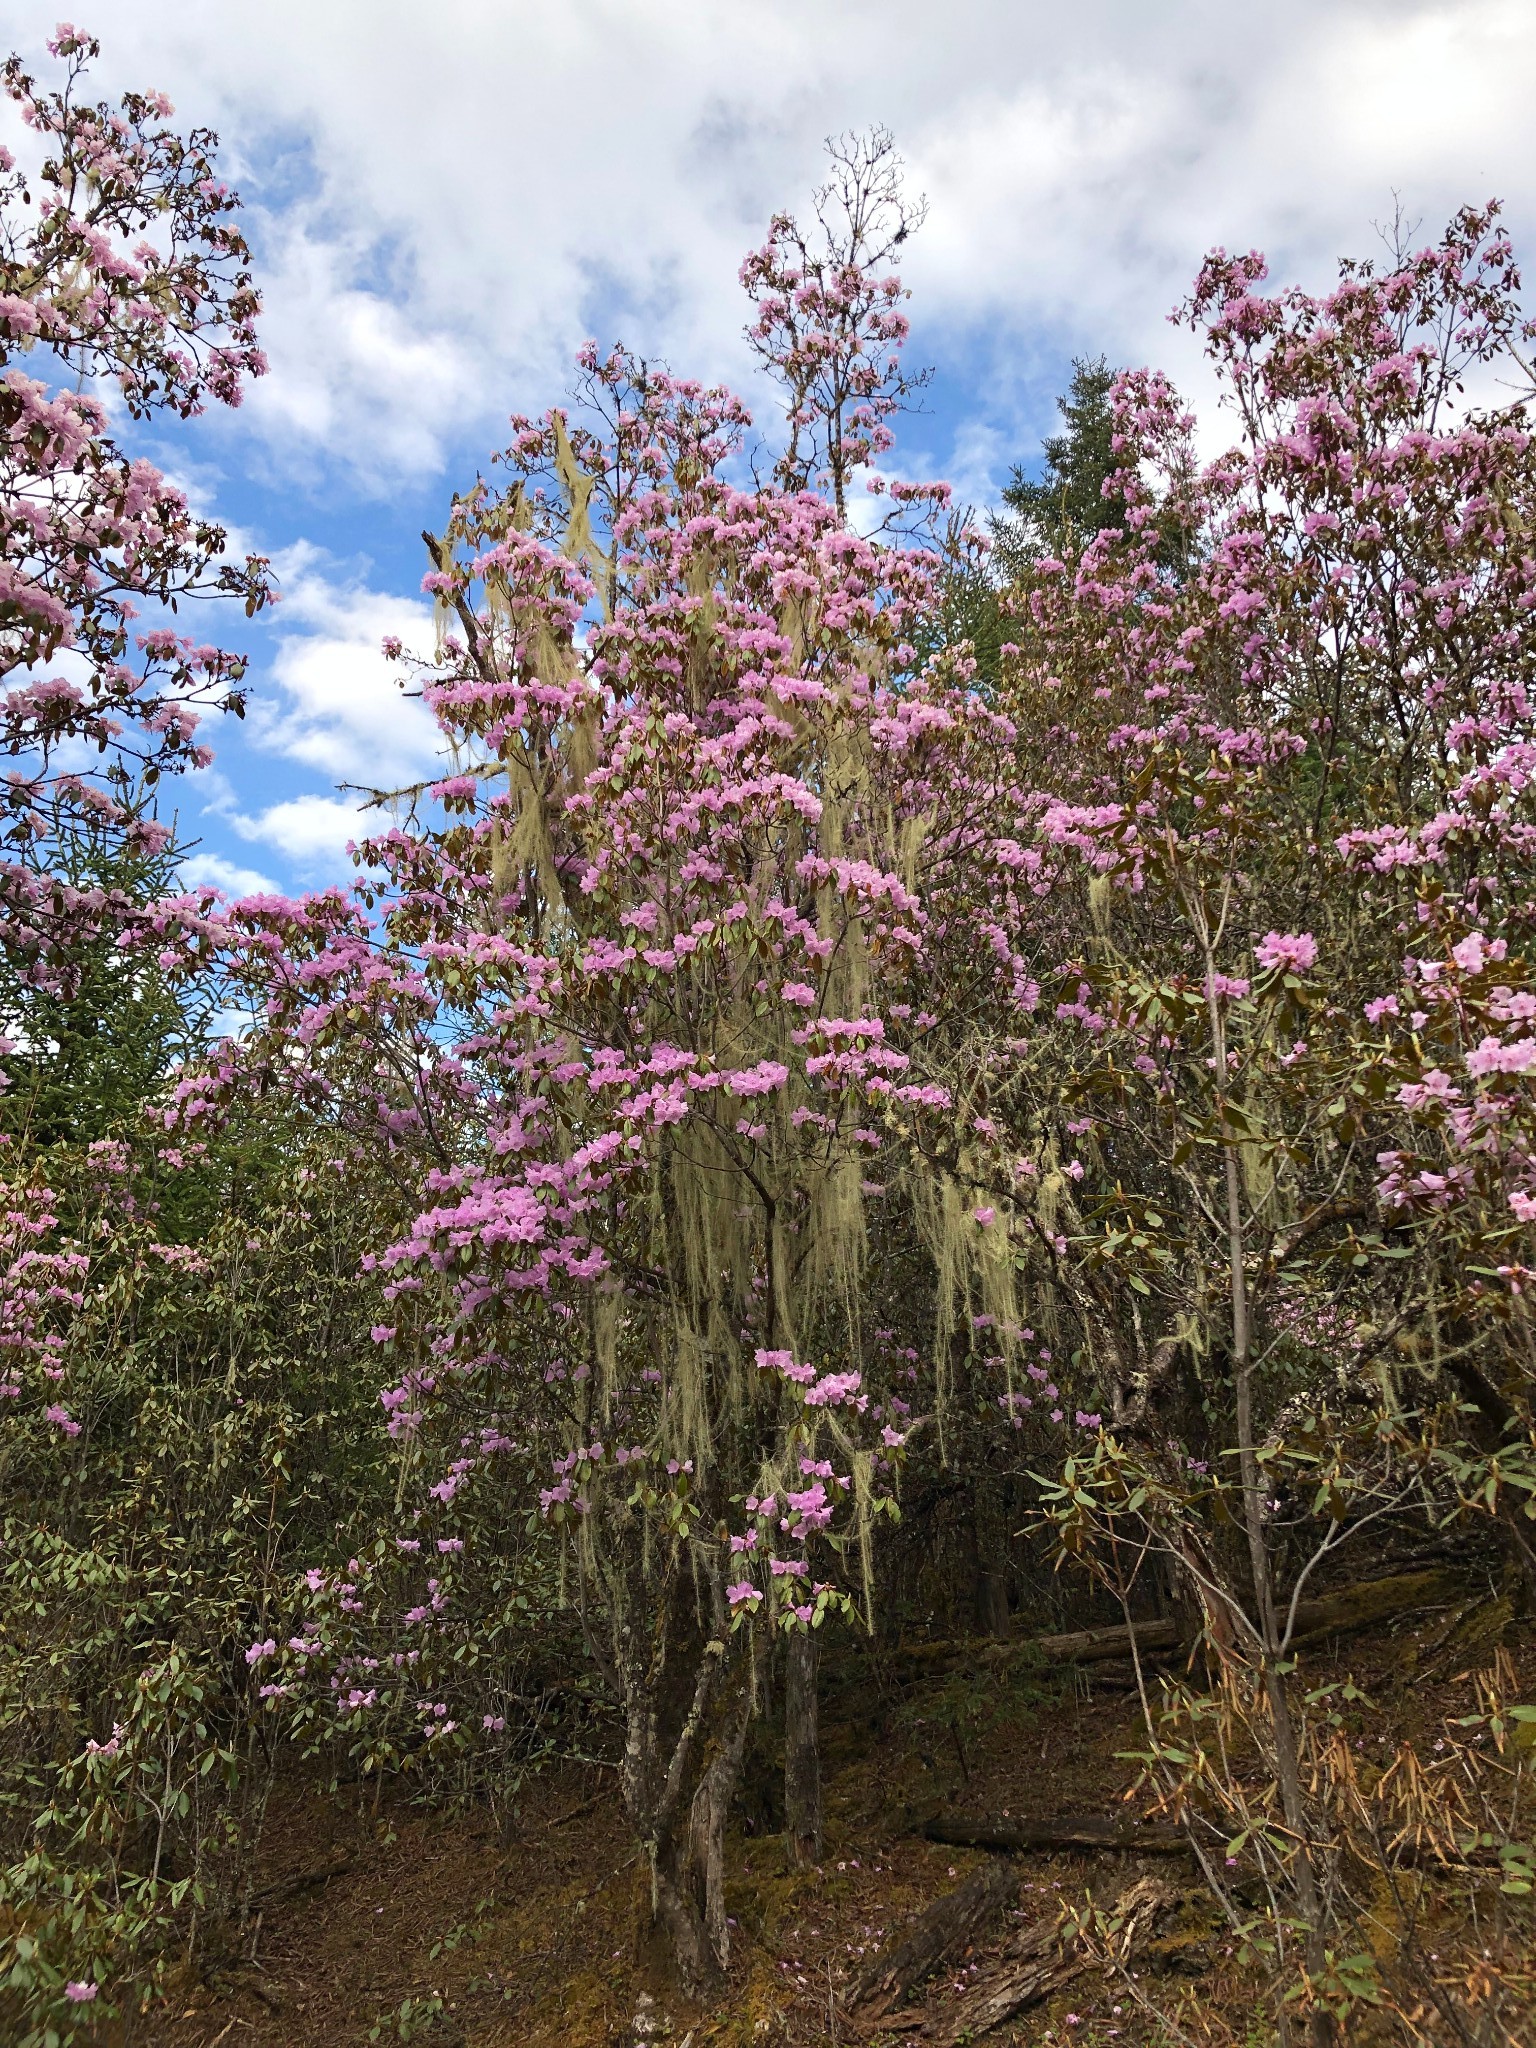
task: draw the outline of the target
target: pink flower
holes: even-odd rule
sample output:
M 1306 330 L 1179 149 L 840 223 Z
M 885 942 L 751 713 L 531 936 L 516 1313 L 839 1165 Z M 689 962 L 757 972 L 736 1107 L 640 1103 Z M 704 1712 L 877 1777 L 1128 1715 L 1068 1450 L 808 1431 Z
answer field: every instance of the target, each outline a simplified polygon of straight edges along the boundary
M 1282 934 L 1272 930 L 1255 948 L 1255 957 L 1261 967 L 1272 972 L 1282 968 L 1303 974 L 1312 967 L 1317 957 L 1317 942 L 1311 934 Z
M 1460 1092 L 1442 1069 L 1432 1068 L 1426 1071 L 1421 1082 L 1403 1084 L 1398 1091 L 1400 1101 L 1408 1110 L 1417 1110 L 1434 1103 L 1449 1104 L 1460 1100 Z
M 96 2000 L 98 1987 L 93 1983 L 83 1980 L 71 1980 L 64 1986 L 64 1995 L 67 2001 L 74 2004 L 87 2004 Z
M 783 1087 L 788 1079 L 789 1070 L 783 1063 L 765 1059 L 752 1068 L 730 1073 L 725 1078 L 726 1086 L 730 1093 L 738 1097 L 761 1096 Z
M 1536 1040 L 1525 1038 L 1505 1044 L 1491 1037 L 1484 1039 L 1474 1051 L 1468 1054 L 1466 1062 L 1468 1074 L 1474 1078 L 1482 1078 L 1493 1073 L 1525 1074 L 1536 1070 Z
M 71 1417 L 67 1409 L 60 1404 L 54 1403 L 45 1408 L 44 1417 L 71 1438 L 78 1436 L 81 1432 L 81 1425 Z

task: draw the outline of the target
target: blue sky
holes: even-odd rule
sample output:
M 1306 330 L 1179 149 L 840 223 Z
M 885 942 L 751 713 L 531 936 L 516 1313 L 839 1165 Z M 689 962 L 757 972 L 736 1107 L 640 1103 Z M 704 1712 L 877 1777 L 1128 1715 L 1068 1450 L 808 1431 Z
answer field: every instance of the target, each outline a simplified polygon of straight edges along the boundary
M 1339 253 L 1367 253 L 1396 202 L 1430 234 L 1463 201 L 1503 196 L 1519 247 L 1536 249 L 1536 160 L 1528 141 L 1536 90 L 1536 8 L 1527 0 L 1139 0 L 929 0 L 273 0 L 78 0 L 77 19 L 102 38 L 101 89 L 161 86 L 183 119 L 218 128 L 228 173 L 247 199 L 273 370 L 236 415 L 209 418 L 149 449 L 244 542 L 274 556 L 286 598 L 268 626 L 212 616 L 199 629 L 252 652 L 253 712 L 246 728 L 213 733 L 218 766 L 180 791 L 182 830 L 202 840 L 193 871 L 232 886 L 309 887 L 345 875 L 351 809 L 335 785 L 406 779 L 431 765 L 431 732 L 376 653 L 385 631 L 426 643 L 420 534 L 502 439 L 506 413 L 558 401 L 574 347 L 591 334 L 742 388 L 766 426 L 772 399 L 751 384 L 736 268 L 774 210 L 806 203 L 826 133 L 881 122 L 891 128 L 932 213 L 910 256 L 914 360 L 939 366 L 924 416 L 905 422 L 893 469 L 949 477 L 972 503 L 993 502 L 1013 463 L 1035 452 L 1075 353 L 1162 364 L 1201 407 L 1210 397 L 1197 355 L 1165 318 L 1210 245 L 1265 248 L 1277 277 L 1322 285 Z M 59 9 L 0 0 L 2 40 L 38 63 Z

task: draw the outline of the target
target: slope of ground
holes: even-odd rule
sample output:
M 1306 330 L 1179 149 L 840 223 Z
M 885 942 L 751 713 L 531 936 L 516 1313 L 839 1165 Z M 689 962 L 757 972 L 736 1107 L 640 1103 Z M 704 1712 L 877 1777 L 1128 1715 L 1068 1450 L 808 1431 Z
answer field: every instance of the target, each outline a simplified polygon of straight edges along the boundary
M 1192 1858 L 1038 1852 L 1017 1856 L 1018 1904 L 986 1938 L 950 1957 L 912 2006 L 875 2028 L 844 2009 L 847 1987 L 914 1915 L 963 1881 L 982 1856 L 923 1839 L 921 1824 L 938 1809 L 994 1821 L 1124 1813 L 1142 1727 L 1125 1670 L 1051 1670 L 975 1659 L 942 1677 L 872 1671 L 865 1659 L 829 1673 L 825 1701 L 827 1852 L 818 1872 L 787 1876 L 778 1837 L 746 1825 L 730 1843 L 729 1902 L 735 1925 L 729 1986 L 714 2010 L 694 2010 L 655 1976 L 640 1938 L 646 1900 L 610 1773 L 576 1765 L 538 1779 L 505 1839 L 483 1823 L 386 1803 L 379 1814 L 316 1791 L 291 1791 L 273 1810 L 253 1917 L 242 1940 L 189 1977 L 150 2031 L 170 2048 L 344 2048 L 344 2043 L 420 2041 L 429 2048 L 614 2048 L 660 2039 L 697 2048 L 794 2048 L 811 2043 L 939 2041 L 1013 1932 L 1095 1889 L 1114 1889 L 1152 1871 L 1184 1895 L 1131 1978 L 1086 1974 L 988 2036 L 997 2043 L 1266 2041 L 1236 1942 L 1204 1898 Z M 1495 1895 L 1426 1925 L 1426 1962 L 1480 2018 L 1467 2041 L 1519 2040 L 1506 2018 L 1531 1993 L 1529 1925 L 1522 1901 Z M 1439 1722 L 1466 1704 L 1466 1672 L 1446 1669 L 1447 1617 L 1422 1612 L 1337 1651 L 1374 1697 L 1379 1727 L 1358 1737 L 1384 1754 L 1403 1732 L 1432 1743 Z M 1350 2038 L 1401 2038 L 1361 2022 Z

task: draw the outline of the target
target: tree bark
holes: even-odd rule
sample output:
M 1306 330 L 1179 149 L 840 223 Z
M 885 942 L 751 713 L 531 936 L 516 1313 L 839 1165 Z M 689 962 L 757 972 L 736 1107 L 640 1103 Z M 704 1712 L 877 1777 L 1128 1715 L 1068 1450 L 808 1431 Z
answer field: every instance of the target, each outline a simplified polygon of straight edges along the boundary
M 694 1795 L 690 1819 L 690 1854 L 694 1884 L 713 1954 L 722 1970 L 729 1960 L 729 1926 L 725 1908 L 724 1865 L 724 1836 L 729 1809 L 739 1784 L 752 1704 L 751 1682 L 743 1684 L 726 1717 L 714 1755 Z
M 984 1558 L 977 1563 L 975 1597 L 977 1627 L 982 1634 L 998 1639 L 1007 1638 L 1010 1628 L 1006 1573 L 993 1562 Z
M 683 1989 L 693 1996 L 708 1995 L 719 1987 L 723 1974 L 720 1960 L 716 1955 L 694 1889 L 691 1860 L 684 1845 L 669 1837 L 653 1846 L 650 1853 L 651 1916 L 666 1945 L 668 1959 Z
M 718 1986 L 724 1967 L 723 1837 L 725 1816 L 738 1779 L 751 1698 L 751 1672 L 729 1633 L 719 1572 L 711 1586 L 717 1630 L 694 1650 L 687 1705 L 677 1701 L 677 1645 L 665 1622 L 644 1637 L 622 1611 L 614 1617 L 614 1665 L 624 1697 L 626 1728 L 620 1782 L 627 1813 L 649 1870 L 649 1927 L 661 1940 L 667 1964 L 689 1994 L 706 1994 Z M 621 1596 L 630 1590 L 618 1580 Z
M 785 1701 L 785 1843 L 790 1868 L 797 1870 L 813 1868 L 820 1860 L 822 1852 L 822 1797 L 819 1752 L 818 1705 L 818 1637 L 808 1628 L 792 1632 L 788 1637 Z
M 971 1528 L 973 1551 L 974 1624 L 980 1633 L 1003 1639 L 1009 1634 L 1008 1563 L 1005 1532 L 1007 1523 L 994 1486 L 982 1481 L 974 1490 Z

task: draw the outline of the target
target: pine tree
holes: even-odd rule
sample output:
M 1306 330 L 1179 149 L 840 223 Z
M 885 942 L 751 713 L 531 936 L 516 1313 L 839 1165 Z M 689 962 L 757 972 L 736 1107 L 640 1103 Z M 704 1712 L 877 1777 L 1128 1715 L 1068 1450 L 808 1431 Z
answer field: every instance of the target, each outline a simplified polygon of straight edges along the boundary
M 1113 420 L 1110 396 L 1117 372 L 1102 357 L 1074 359 L 1070 390 L 1056 401 L 1065 430 L 1044 440 L 1044 474 L 1036 481 L 1017 465 L 1003 495 L 1010 513 L 993 521 L 997 563 L 1005 579 L 1012 581 L 1044 556 L 1077 552 L 1101 528 L 1125 525 L 1125 506 L 1116 498 L 1105 498 L 1102 486 L 1118 465 L 1112 444 Z

